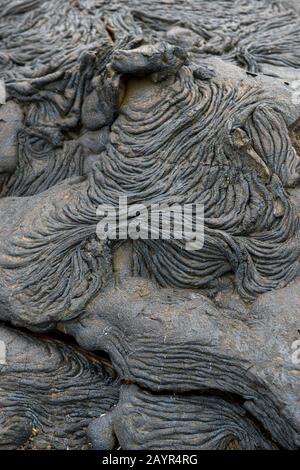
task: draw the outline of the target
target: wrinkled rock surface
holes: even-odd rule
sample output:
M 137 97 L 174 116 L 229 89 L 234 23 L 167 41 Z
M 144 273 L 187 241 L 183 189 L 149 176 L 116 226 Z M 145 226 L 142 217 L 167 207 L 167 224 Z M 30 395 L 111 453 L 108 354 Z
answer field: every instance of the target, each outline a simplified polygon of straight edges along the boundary
M 300 442 L 300 110 L 300 9 L 297 1 L 191 0 L 0 0 L 0 449 L 300 449 Z M 131 237 L 125 239 L 99 238 L 99 206 L 118 208 L 120 198 L 127 198 L 131 223 L 142 226 L 141 214 L 133 211 L 137 203 L 149 208 L 158 204 L 202 204 L 204 208 L 204 243 L 201 249 L 187 249 L 188 239 Z

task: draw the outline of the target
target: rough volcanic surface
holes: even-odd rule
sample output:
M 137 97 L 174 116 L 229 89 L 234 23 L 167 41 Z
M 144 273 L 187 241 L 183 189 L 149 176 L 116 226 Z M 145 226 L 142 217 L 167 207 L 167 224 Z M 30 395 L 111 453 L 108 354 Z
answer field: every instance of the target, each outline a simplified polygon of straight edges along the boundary
M 300 9 L 297 1 L 241 0 L 0 0 L 0 449 L 300 449 Z M 143 237 L 141 207 L 147 209 L 164 206 L 202 205 L 204 212 L 204 246 L 191 248 L 188 237 Z M 126 199 L 131 226 L 139 227 L 134 236 L 99 238 L 99 225 L 106 219 L 98 207 L 117 208 Z

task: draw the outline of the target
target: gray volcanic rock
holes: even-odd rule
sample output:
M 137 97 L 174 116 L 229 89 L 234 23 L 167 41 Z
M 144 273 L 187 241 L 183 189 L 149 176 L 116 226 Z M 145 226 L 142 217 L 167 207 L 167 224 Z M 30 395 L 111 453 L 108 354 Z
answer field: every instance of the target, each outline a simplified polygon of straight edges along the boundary
M 198 392 L 217 397 L 234 397 L 240 407 L 248 412 L 266 431 L 276 445 L 285 448 L 298 448 L 300 428 L 299 402 L 300 398 L 299 379 L 300 366 L 292 363 L 292 343 L 299 338 L 299 287 L 297 283 L 274 293 L 262 295 L 246 312 L 222 308 L 199 293 L 168 289 L 154 290 L 151 284 L 140 280 L 127 280 L 125 287 L 103 293 L 100 298 L 90 303 L 88 311 L 77 321 L 65 324 L 66 331 L 74 335 L 81 346 L 87 349 L 102 349 L 109 353 L 116 370 L 122 379 L 134 383 L 155 393 L 193 394 Z M 290 299 L 291 307 L 286 311 L 286 298 Z M 236 438 L 240 440 L 238 432 Z
M 0 222 L 0 320 L 8 324 L 0 327 L 0 351 L 8 354 L 0 368 L 0 448 L 53 448 L 144 449 L 300 449 L 300 276 L 300 17 L 297 2 L 283 1 L 133 0 L 129 2 L 117 0 L 2 0 L 0 15 Z M 198 227 L 197 211 L 191 212 L 189 226 L 199 229 L 194 240 L 187 231 L 175 237 L 175 221 L 170 219 L 170 209 L 202 206 L 205 223 Z M 126 201 L 126 233 L 122 235 L 120 201 Z M 73 336 L 82 349 L 70 344 L 70 335 L 55 341 L 56 329 Z M 148 221 L 167 207 L 149 236 Z M 86 351 L 106 352 L 112 365 Z M 23 333 L 19 328 L 30 330 L 35 334 Z
M 122 386 L 120 400 L 117 407 L 113 411 L 98 418 L 90 424 L 88 432 L 94 447 L 100 449 L 108 448 L 115 443 L 117 439 L 123 449 L 148 449 L 197 450 L 258 449 L 276 449 L 260 431 L 254 422 L 248 417 L 246 412 L 241 406 L 223 398 L 201 395 L 152 394 L 134 385 Z
M 18 448 L 33 449 L 88 449 L 90 445 L 86 430 L 90 421 L 97 417 L 102 413 L 109 411 L 118 401 L 119 387 L 113 370 L 108 362 L 57 341 L 33 336 L 16 331 L 1 325 L 0 330 L 0 344 L 5 346 L 5 357 L 0 366 L 0 405 L 1 409 L 0 420 L 0 449 L 14 449 Z

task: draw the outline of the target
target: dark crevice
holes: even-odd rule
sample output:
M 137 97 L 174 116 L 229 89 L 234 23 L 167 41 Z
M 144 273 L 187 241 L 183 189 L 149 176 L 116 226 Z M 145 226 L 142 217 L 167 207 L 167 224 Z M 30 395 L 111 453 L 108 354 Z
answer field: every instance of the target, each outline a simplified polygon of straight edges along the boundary
M 27 335 L 37 339 L 41 341 L 46 340 L 50 340 L 57 341 L 73 348 L 78 351 L 85 356 L 93 361 L 100 361 L 110 369 L 114 371 L 114 375 L 117 375 L 113 368 L 109 355 L 105 352 L 99 351 L 93 351 L 93 352 L 80 348 L 80 347 L 74 338 L 70 335 L 58 330 L 55 330 L 44 333 L 30 331 L 29 329 L 22 327 L 17 327 L 13 325 L 8 322 L 1 321 L 0 324 L 6 327 L 19 333 L 23 333 Z

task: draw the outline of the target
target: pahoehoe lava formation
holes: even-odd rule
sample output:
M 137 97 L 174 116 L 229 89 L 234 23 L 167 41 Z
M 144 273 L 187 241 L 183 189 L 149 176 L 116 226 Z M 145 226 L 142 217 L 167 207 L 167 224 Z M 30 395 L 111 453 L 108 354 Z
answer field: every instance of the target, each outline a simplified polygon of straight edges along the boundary
M 300 449 L 299 319 L 300 199 L 299 123 L 300 119 L 300 11 L 295 1 L 122 0 L 0 0 L 0 321 L 0 345 L 5 355 L 0 357 L 0 448 L 45 449 L 117 449 Z M 136 207 L 204 205 L 204 246 L 197 250 L 186 250 L 186 239 L 162 238 L 98 239 L 99 206 L 117 209 L 121 198 L 126 198 L 130 210 Z M 129 217 L 138 227 L 141 213 L 134 212 Z

